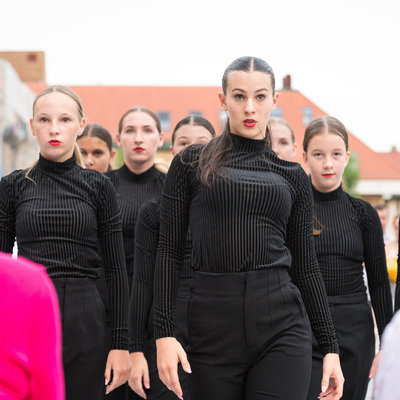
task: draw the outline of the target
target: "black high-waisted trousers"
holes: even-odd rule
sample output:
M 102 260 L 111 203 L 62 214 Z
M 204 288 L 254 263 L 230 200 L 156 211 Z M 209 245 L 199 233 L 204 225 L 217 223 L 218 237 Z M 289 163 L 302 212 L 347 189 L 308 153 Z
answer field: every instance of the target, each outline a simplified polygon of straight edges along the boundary
M 190 381 L 192 400 L 219 400 L 223 399 L 236 400 L 294 399 L 299 400 L 306 399 L 310 379 L 312 346 L 310 326 L 299 291 L 291 281 L 287 269 L 270 268 L 265 270 L 237 273 L 220 274 L 195 272 L 188 304 L 188 355 L 192 370 Z

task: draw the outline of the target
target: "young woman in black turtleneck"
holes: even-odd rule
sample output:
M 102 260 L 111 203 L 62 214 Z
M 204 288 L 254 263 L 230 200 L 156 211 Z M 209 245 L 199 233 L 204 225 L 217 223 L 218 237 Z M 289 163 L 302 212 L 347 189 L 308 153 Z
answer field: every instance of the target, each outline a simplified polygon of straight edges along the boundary
M 130 289 L 132 284 L 134 251 L 134 238 L 137 215 L 142 204 L 160 194 L 165 180 L 165 174 L 159 171 L 155 165 L 156 150 L 163 145 L 163 136 L 159 119 L 152 111 L 144 107 L 135 107 L 125 112 L 119 121 L 117 142 L 123 150 L 124 164 L 120 169 L 111 171 L 106 174 L 111 180 L 116 190 L 118 202 L 121 214 L 127 271 Z
M 119 146 L 123 149 L 124 164 L 120 169 L 107 172 L 106 174 L 111 180 L 117 193 L 117 199 L 121 215 L 124 247 L 129 289 L 131 289 L 133 273 L 135 228 L 138 213 L 140 208 L 143 204 L 161 193 L 165 178 L 165 174 L 159 171 L 155 166 L 155 158 L 157 150 L 163 143 L 163 136 L 159 119 L 152 111 L 144 107 L 134 107 L 124 113 L 119 122 L 117 139 Z M 110 397 L 110 400 L 136 399 L 140 398 L 126 385 L 116 390 Z
M 159 233 L 161 195 L 157 197 L 143 205 L 139 213 L 136 226 L 135 242 L 134 272 L 130 308 L 130 352 L 132 367 L 129 382 L 130 387 L 140 396 L 149 400 L 176 400 L 175 394 L 168 390 L 158 377 L 153 324 L 153 295 L 154 273 Z M 173 132 L 171 151 L 174 156 L 191 144 L 207 144 L 215 135 L 214 129 L 208 120 L 199 116 L 189 116 L 178 122 Z M 188 232 L 185 248 L 184 264 L 180 274 L 179 290 L 175 300 L 176 313 L 175 318 L 175 335 L 185 349 L 187 342 L 186 308 L 192 274 L 192 255 L 191 236 Z M 187 389 L 187 378 L 181 369 L 180 378 L 185 381 L 184 395 L 186 400 L 190 400 L 190 395 Z
M 160 233 L 155 276 L 155 332 L 159 373 L 163 382 L 182 399 L 182 393 L 177 374 L 177 363 L 181 361 L 184 371 L 191 372 L 192 398 L 212 400 L 224 398 L 233 400 L 269 398 L 292 399 L 306 399 L 311 369 L 311 332 L 303 301 L 324 355 L 324 377 L 320 383 L 323 394 L 335 400 L 340 398 L 343 383 L 338 354 L 338 349 L 324 286 L 315 255 L 312 233 L 312 199 L 309 179 L 299 165 L 280 160 L 269 146 L 268 119 L 277 102 L 273 72 L 266 62 L 253 56 L 236 59 L 227 69 L 223 77 L 220 101 L 229 118 L 226 129 L 222 134 L 203 147 L 190 146 L 174 159 L 168 173 L 162 196 L 160 216 Z M 192 236 L 194 276 L 188 306 L 188 362 L 185 351 L 174 337 L 174 300 L 183 263 L 186 235 L 189 224 Z
M 345 380 L 343 398 L 347 400 L 361 400 L 365 398 L 368 384 L 368 378 L 373 376 L 375 368 L 373 362 L 375 351 L 374 325 L 371 309 L 367 301 L 367 296 L 363 276 L 363 264 L 365 265 L 372 304 L 380 336 L 392 316 L 392 305 L 389 281 L 386 266 L 382 229 L 378 214 L 369 203 L 351 196 L 344 192 L 341 185 L 344 170 L 349 158 L 347 131 L 341 122 L 335 118 L 327 116 L 315 119 L 306 128 L 303 145 L 305 161 L 310 171 L 314 201 L 314 235 L 317 258 L 324 281 L 339 345 L 341 364 Z M 314 342 L 313 355 L 313 369 L 308 398 L 314 400 L 318 395 L 318 383 L 321 379 L 322 353 Z
M 24 171 L 15 171 L 0 181 L 0 251 L 11 252 L 16 237 L 19 255 L 45 266 L 58 294 L 63 327 L 63 359 L 67 400 L 103 399 L 105 376 L 108 393 L 127 380 L 130 366 L 128 351 L 127 300 L 128 291 L 120 221 L 115 191 L 109 179 L 97 172 L 81 169 L 79 151 L 74 152 L 77 135 L 82 133 L 85 124 L 81 103 L 75 93 L 63 86 L 52 86 L 38 94 L 34 102 L 31 129 L 39 144 L 40 158 L 34 166 Z M 103 267 L 106 275 L 111 313 L 111 349 L 107 355 L 107 337 L 104 306 L 94 283 Z

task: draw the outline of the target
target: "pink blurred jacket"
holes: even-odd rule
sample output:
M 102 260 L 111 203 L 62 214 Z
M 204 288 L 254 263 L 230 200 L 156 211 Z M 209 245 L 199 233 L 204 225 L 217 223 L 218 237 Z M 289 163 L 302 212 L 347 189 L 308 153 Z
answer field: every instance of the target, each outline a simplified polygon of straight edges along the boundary
M 11 256 L 0 253 L 0 400 L 61 400 L 65 399 L 61 351 L 61 327 L 57 295 L 51 281 L 44 268 L 24 259 L 13 260 Z

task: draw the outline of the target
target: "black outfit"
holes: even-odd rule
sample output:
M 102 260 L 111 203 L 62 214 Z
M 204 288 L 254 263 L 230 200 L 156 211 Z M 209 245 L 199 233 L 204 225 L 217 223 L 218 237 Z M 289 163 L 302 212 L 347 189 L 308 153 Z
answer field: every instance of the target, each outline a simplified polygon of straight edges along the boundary
M 129 291 L 132 287 L 132 283 L 134 266 L 134 246 L 136 221 L 140 207 L 146 202 L 160 194 L 165 180 L 165 174 L 159 171 L 154 165 L 146 171 L 140 174 L 135 174 L 124 164 L 120 169 L 109 171 L 105 174 L 111 179 L 117 193 L 117 199 L 122 221 L 123 240 L 125 252 L 125 256 L 128 279 Z M 119 400 L 126 399 L 129 392 L 129 398 L 133 400 L 141 398 L 130 390 L 128 384 L 125 384 L 115 390 L 106 397 L 110 400 Z
M 157 367 L 153 323 L 153 295 L 154 273 L 159 236 L 160 214 L 160 206 L 161 196 L 158 197 L 144 204 L 139 212 L 136 225 L 135 242 L 134 272 L 130 306 L 130 352 L 143 352 L 148 363 L 150 378 L 150 390 L 145 390 L 148 399 L 171 400 L 177 399 L 176 395 L 165 386 L 159 378 Z M 176 317 L 175 322 L 175 336 L 186 350 L 187 342 L 187 330 L 186 315 L 187 301 L 192 276 L 191 259 L 191 238 L 188 234 L 185 252 L 184 266 L 182 270 L 178 293 L 175 302 Z M 187 383 L 187 374 L 179 369 L 180 379 L 183 390 L 183 396 L 185 400 L 190 399 Z
M 63 331 L 63 357 L 67 399 L 98 399 L 103 398 L 105 359 L 107 353 L 106 344 L 105 309 L 94 282 L 104 270 L 109 292 L 111 315 L 111 349 L 128 349 L 128 331 L 127 320 L 128 292 L 123 249 L 121 226 L 115 192 L 110 180 L 97 172 L 83 169 L 77 165 L 74 157 L 62 163 L 53 162 L 41 157 L 27 178 L 24 171 L 15 171 L 0 181 L 0 251 L 11 253 L 16 236 L 18 247 L 18 254 L 46 267 L 48 273 L 55 285 L 59 297 Z
M 182 264 L 187 226 L 191 226 L 195 275 L 188 308 L 189 359 L 193 372 L 194 398 L 213 399 L 229 392 L 229 399 L 242 399 L 245 391 L 248 399 L 266 398 L 256 394 L 267 393 L 278 398 L 305 398 L 311 366 L 311 334 L 302 301 L 304 299 L 314 332 L 324 353 L 337 353 L 338 349 L 323 282 L 316 259 L 312 234 L 312 198 L 309 180 L 300 165 L 281 160 L 268 148 L 264 140 L 252 140 L 231 134 L 233 145 L 221 170 L 222 177 L 217 176 L 211 187 L 206 187 L 199 181 L 194 163 L 198 158 L 201 147 L 190 147 L 174 159 L 170 168 L 163 191 L 160 220 L 160 233 L 155 280 L 155 338 L 173 336 L 174 316 L 174 300 Z M 296 374 L 296 386 L 287 382 Z M 233 344 L 240 354 L 235 357 Z
M 375 351 L 375 342 L 373 321 L 371 309 L 367 301 L 366 289 L 363 277 L 363 262 L 365 265 L 371 299 L 380 336 L 392 316 L 392 305 L 389 280 L 387 272 L 382 230 L 378 214 L 370 204 L 362 200 L 351 197 L 340 188 L 328 193 L 322 193 L 313 188 L 314 204 L 315 245 L 319 264 L 326 288 L 340 350 L 341 364 L 345 379 L 343 400 L 360 400 L 365 398 L 368 384 L 368 377 Z M 314 342 L 313 357 L 313 370 L 308 399 L 316 399 L 320 392 L 322 354 Z
M 140 174 L 135 174 L 124 164 L 120 169 L 108 171 L 106 174 L 111 180 L 117 193 L 117 200 L 121 215 L 123 238 L 126 262 L 127 273 L 129 282 L 129 289 L 131 289 L 133 273 L 134 251 L 135 228 L 138 213 L 141 206 L 145 203 L 161 193 L 165 179 L 165 175 L 153 166 L 146 171 Z

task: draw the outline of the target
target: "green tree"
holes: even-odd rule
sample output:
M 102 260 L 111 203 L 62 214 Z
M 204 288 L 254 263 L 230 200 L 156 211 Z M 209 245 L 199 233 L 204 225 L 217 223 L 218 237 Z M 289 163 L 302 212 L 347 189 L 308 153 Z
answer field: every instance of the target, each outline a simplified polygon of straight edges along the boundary
M 355 197 L 360 197 L 360 196 L 355 189 L 360 177 L 359 165 L 358 158 L 356 153 L 351 153 L 350 156 L 349 161 L 344 171 L 343 178 L 343 189 L 351 195 Z

